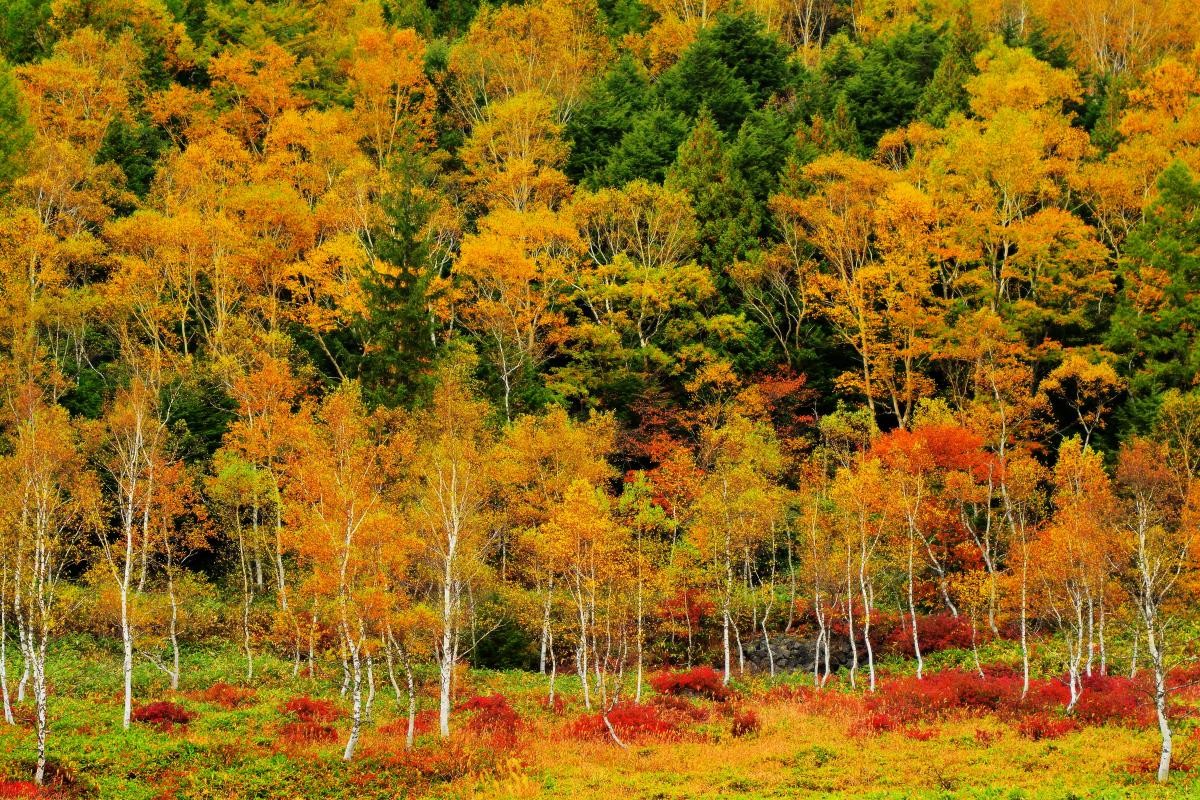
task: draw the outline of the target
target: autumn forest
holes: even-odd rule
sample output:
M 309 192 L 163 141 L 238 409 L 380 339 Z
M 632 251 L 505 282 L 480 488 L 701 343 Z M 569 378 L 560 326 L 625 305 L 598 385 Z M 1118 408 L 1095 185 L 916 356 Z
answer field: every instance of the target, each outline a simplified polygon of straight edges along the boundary
M 1170 798 L 1200 789 L 1200 443 L 1200 17 L 1189 0 L 2 0 L 0 25 L 0 797 L 103 798 L 818 798 Z

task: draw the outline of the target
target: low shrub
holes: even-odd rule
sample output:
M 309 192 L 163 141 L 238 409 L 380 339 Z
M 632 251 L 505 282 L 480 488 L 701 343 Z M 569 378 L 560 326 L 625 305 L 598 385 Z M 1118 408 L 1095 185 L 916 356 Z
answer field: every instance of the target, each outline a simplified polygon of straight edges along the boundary
M 280 730 L 280 737 L 286 744 L 304 744 L 333 741 L 337 734 L 334 725 L 312 722 L 290 722 L 283 725 Z
M 761 728 L 761 722 L 756 712 L 750 709 L 744 709 L 735 712 L 731 724 L 731 732 L 733 736 L 738 737 L 750 736 L 759 732 Z
M 956 617 L 948 613 L 941 613 L 917 617 L 917 630 L 922 653 L 926 655 L 948 649 L 966 649 L 972 647 L 972 635 L 970 620 L 964 616 Z M 911 658 L 915 657 L 910 619 L 890 630 L 884 642 L 885 651 Z M 977 631 L 977 639 L 982 633 Z
M 489 695 L 472 697 L 458 706 L 459 710 L 472 712 L 468 724 L 469 728 L 478 732 L 488 732 L 505 729 L 510 730 L 519 726 L 521 720 L 504 695 L 497 693 Z
M 1139 685 L 1137 681 L 1124 676 L 1093 676 L 1084 678 L 1081 693 L 1073 713 L 1082 721 L 1093 724 L 1120 723 L 1135 725 L 1148 725 L 1153 722 L 1154 714 L 1146 688 Z
M 976 712 L 995 712 L 1016 702 L 1020 695 L 1019 683 L 1014 685 L 1012 679 L 1001 677 L 986 679 L 975 673 L 952 669 L 930 674 L 921 679 L 909 676 L 884 681 L 877 692 L 865 700 L 868 711 L 887 714 L 897 722 L 904 724 L 937 718 L 955 710 L 968 710 Z
M 39 787 L 30 781 L 12 780 L 8 781 L 0 781 L 0 798 L 34 798 L 39 796 Z
M 652 676 L 649 682 L 656 692 L 662 694 L 680 696 L 698 696 L 716 700 L 724 700 L 730 696 L 730 690 L 723 684 L 722 675 L 710 666 L 703 666 L 681 672 L 665 672 Z
M 422 735 L 432 731 L 438 726 L 438 711 L 433 709 L 424 709 L 417 712 L 414 717 L 414 735 Z M 406 715 L 377 726 L 379 731 L 390 736 L 406 737 L 408 722 Z
M 283 713 L 291 717 L 292 721 L 285 723 L 280 730 L 280 738 L 287 744 L 305 744 L 335 740 L 337 733 L 332 723 L 338 718 L 338 711 L 332 702 L 302 696 L 288 700 L 283 707 Z
M 204 701 L 230 710 L 248 705 L 255 696 L 255 691 L 248 687 L 235 686 L 224 682 L 217 682 L 203 692 L 201 696 Z
M 711 716 L 709 708 L 701 704 L 690 701 L 688 698 L 674 695 L 657 695 L 651 698 L 650 703 L 659 710 L 661 716 L 668 719 L 676 719 L 689 722 L 704 722 L 709 720 Z
M 976 729 L 974 732 L 974 738 L 977 743 L 984 746 L 989 746 L 999 740 L 1001 735 L 1000 731 L 983 729 Z
M 287 701 L 283 707 L 283 712 L 301 722 L 331 722 L 337 719 L 338 711 L 331 701 L 316 699 L 305 696 L 300 696 Z
M 466 727 L 473 733 L 487 737 L 492 747 L 507 748 L 516 745 L 518 731 L 521 726 L 521 719 L 513 709 L 504 695 L 497 693 L 489 695 L 473 697 L 461 704 L 458 709 L 471 713 Z
M 136 722 L 149 725 L 160 730 L 170 730 L 177 726 L 185 726 L 194 719 L 197 715 L 177 704 L 169 701 L 159 701 L 135 708 L 132 713 L 132 719 Z
M 1080 724 L 1072 718 L 1058 717 L 1043 713 L 1029 715 L 1018 723 L 1018 732 L 1022 737 L 1036 741 L 1059 738 L 1078 729 Z
M 906 738 L 917 741 L 929 741 L 935 738 L 940 734 L 940 730 L 935 727 L 909 727 L 902 730 L 902 735 Z
M 459 743 L 449 743 L 434 746 L 417 748 L 404 754 L 397 763 L 402 767 L 412 770 L 419 779 L 431 784 L 451 782 L 467 775 L 476 773 L 488 767 L 490 763 L 486 753 L 476 748 L 468 748 Z
M 670 738 L 678 735 L 678 728 L 662 715 L 656 707 L 651 705 L 628 702 L 616 704 L 608 714 L 608 720 L 623 741 L 632 741 L 657 738 Z M 570 733 L 578 738 L 604 740 L 612 738 L 601 713 L 581 715 L 570 727 Z
M 896 730 L 901 726 L 901 722 L 887 712 L 873 712 L 855 721 L 851 726 L 850 731 L 851 735 L 863 735 L 876 734 Z

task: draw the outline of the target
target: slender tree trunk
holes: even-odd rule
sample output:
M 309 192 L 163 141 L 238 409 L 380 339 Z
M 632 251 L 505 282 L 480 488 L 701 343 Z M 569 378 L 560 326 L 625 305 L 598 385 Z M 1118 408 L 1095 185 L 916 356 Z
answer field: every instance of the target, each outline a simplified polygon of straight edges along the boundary
M 373 666 L 373 658 L 369 649 L 366 654 L 366 672 L 368 691 L 364 709 L 364 717 L 368 720 L 372 719 L 373 708 L 376 692 L 376 687 Z
M 539 673 L 545 676 L 547 661 L 547 650 L 549 638 L 549 633 L 552 599 L 552 580 L 545 592 L 545 599 L 543 604 L 542 627 L 540 641 L 539 668 Z
M 1023 678 L 1021 698 L 1023 701 L 1027 697 L 1030 686 L 1030 656 L 1028 640 L 1028 554 L 1027 545 L 1022 537 L 1022 570 L 1020 596 L 1020 641 L 1022 660 Z
M 1138 660 L 1138 648 L 1140 636 L 1136 627 L 1133 633 L 1133 637 L 1129 676 L 1130 680 L 1136 678 L 1138 670 L 1137 662 Z
M 44 783 L 47 760 L 47 740 L 48 730 L 47 707 L 47 684 L 45 671 L 46 661 L 46 651 L 48 632 L 43 630 L 42 639 L 38 646 L 32 670 L 33 674 L 33 688 L 35 701 L 37 750 L 37 756 L 35 774 L 35 783 L 40 786 Z
M 3 576 L 0 580 L 0 695 L 2 699 L 4 719 L 8 725 L 15 725 L 15 719 L 13 715 L 8 679 L 7 664 L 7 619 L 6 615 L 7 603 L 7 564 L 3 569 Z
M 908 578 L 907 589 L 909 610 L 911 621 L 911 633 L 917 665 L 916 675 L 919 681 L 923 678 L 923 670 L 924 664 L 920 646 L 916 611 L 915 606 L 914 575 L 914 543 L 911 529 L 910 527 L 908 554 Z
M 1143 602 L 1143 613 L 1146 624 L 1147 649 L 1154 673 L 1155 683 L 1155 708 L 1161 741 L 1160 757 L 1157 772 L 1157 779 L 1160 783 L 1168 780 L 1172 757 L 1173 743 L 1172 731 L 1168 715 L 1168 697 L 1167 678 L 1162 649 L 1159 644 L 1156 630 L 1157 624 L 1156 611 L 1149 602 Z
M 120 589 L 120 601 L 121 627 L 123 650 L 123 687 L 124 691 L 123 714 L 123 728 L 128 730 L 131 724 L 132 708 L 133 643 L 132 626 L 129 613 L 129 587 L 132 553 L 128 552 L 126 561 L 125 578 L 122 582 Z
M 347 623 L 342 621 L 344 644 L 349 654 L 352 676 L 352 696 L 351 729 L 343 754 L 343 760 L 348 761 L 352 760 L 360 733 L 363 715 L 362 670 L 360 649 L 362 644 L 361 640 L 355 641 L 351 636 Z
M 635 702 L 640 704 L 642 696 L 644 660 L 644 637 L 643 584 L 641 560 L 640 530 L 639 532 L 639 549 L 638 556 L 639 560 L 636 605 L 636 651 L 637 655 L 636 676 Z
M 250 615 L 253 598 L 243 530 L 239 519 L 237 525 L 239 561 L 243 587 L 242 622 L 242 632 L 243 648 L 246 659 L 246 680 L 248 684 L 253 681 L 254 667 L 254 661 L 250 628 Z
M 731 643 L 730 639 L 732 588 L 733 573 L 730 549 L 731 542 L 730 535 L 727 529 L 725 536 L 725 562 L 726 572 L 725 587 L 722 600 L 723 634 L 723 684 L 727 685 L 731 677 Z
M 439 734 L 442 739 L 448 739 L 450 735 L 451 694 L 454 668 L 457 660 L 457 651 L 454 620 L 455 614 L 455 592 L 453 572 L 453 544 L 445 559 L 443 579 L 443 590 L 442 629 L 440 659 L 439 716 Z
M 1104 595 L 1102 593 L 1099 599 L 1099 614 L 1098 637 L 1100 653 L 1100 675 L 1107 676 L 1107 660 L 1106 637 L 1106 615 L 1104 599 Z

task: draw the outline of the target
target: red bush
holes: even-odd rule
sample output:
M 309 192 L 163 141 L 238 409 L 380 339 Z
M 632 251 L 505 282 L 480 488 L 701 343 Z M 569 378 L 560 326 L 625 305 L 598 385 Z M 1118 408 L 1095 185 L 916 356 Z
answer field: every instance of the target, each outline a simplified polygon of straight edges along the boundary
M 1075 715 L 1082 721 L 1093 724 L 1120 723 L 1139 725 L 1149 725 L 1154 717 L 1147 693 L 1135 680 L 1122 676 L 1093 676 L 1084 678 L 1082 690 L 1074 710 Z
M 205 701 L 229 709 L 235 709 L 249 704 L 255 695 L 254 690 L 247 687 L 234 686 L 224 682 L 217 682 L 203 692 L 202 697 Z
M 417 711 L 414 717 L 414 735 L 426 734 L 435 729 L 438 723 L 438 711 L 433 709 L 426 709 Z M 390 736 L 406 737 L 408 721 L 406 715 L 380 725 L 377 730 Z
M 939 729 L 935 727 L 908 727 L 901 732 L 906 738 L 917 741 L 928 741 L 937 737 L 940 733 Z
M 39 792 L 39 787 L 32 782 L 16 780 L 0 781 L 0 798 L 33 798 L 38 796 Z
M 295 718 L 301 722 L 313 723 L 318 722 L 326 723 L 334 721 L 338 716 L 338 711 L 332 702 L 325 700 L 314 699 L 307 696 L 301 696 L 290 700 L 283 706 L 283 712 Z
M 335 739 L 337 734 L 333 725 L 313 722 L 293 722 L 284 724 L 280 730 L 280 738 L 288 744 L 305 744 L 309 743 L 331 741 Z
M 691 701 L 684 697 L 672 695 L 655 695 L 650 701 L 660 712 L 660 716 L 669 719 L 673 718 L 690 722 L 706 722 L 711 715 L 709 708 Z
M 467 748 L 458 743 L 450 743 L 428 748 L 417 748 L 404 754 L 398 763 L 412 770 L 422 779 L 430 783 L 450 782 L 488 767 L 488 754 L 477 748 Z
M 978 712 L 994 712 L 1016 703 L 1020 695 L 1020 684 L 1018 680 L 1002 676 L 981 679 L 978 674 L 959 670 L 947 670 L 925 676 L 922 680 L 908 676 L 882 682 L 876 693 L 865 700 L 868 711 L 879 713 L 885 713 L 902 723 L 933 719 L 951 711 L 960 709 Z
M 1018 725 L 1018 731 L 1021 736 L 1036 741 L 1059 738 L 1078 729 L 1079 725 L 1074 719 L 1052 716 L 1048 714 L 1040 713 L 1024 718 Z
M 976 742 L 981 745 L 988 746 L 1000 739 L 1000 731 L 990 731 L 986 729 L 975 729 L 974 736 Z
M 333 741 L 336 737 L 336 731 L 332 723 L 338 718 L 338 711 L 332 702 L 301 696 L 290 700 L 283 706 L 283 712 L 294 719 L 283 725 L 280 731 L 280 736 L 285 742 L 293 744 L 305 744 L 314 742 Z
M 681 672 L 665 672 L 652 676 L 649 681 L 652 687 L 661 694 L 680 696 L 684 695 L 701 696 L 716 700 L 726 699 L 730 693 L 728 689 L 723 683 L 721 674 L 711 667 L 704 666 Z
M 498 693 L 485 696 L 476 696 L 471 698 L 459 705 L 459 710 L 474 712 L 471 717 L 469 725 L 473 730 L 494 730 L 500 728 L 513 728 L 520 724 L 520 719 L 505 696 Z
M 494 745 L 502 747 L 512 746 L 516 741 L 516 734 L 521 722 L 520 718 L 502 694 L 496 693 L 486 696 L 474 696 L 458 706 L 460 710 L 472 712 L 467 724 L 468 730 L 478 734 L 487 734 Z
M 955 617 L 947 612 L 917 617 L 917 630 L 922 653 L 927 654 L 949 649 L 963 649 L 970 648 L 972 644 L 971 623 L 965 616 Z M 911 619 L 907 618 L 902 623 L 890 631 L 884 642 L 885 649 L 891 652 L 909 657 L 915 657 L 912 636 Z M 982 637 L 982 632 L 977 631 L 977 637 Z
M 857 721 L 851 727 L 850 733 L 854 735 L 875 734 L 896 730 L 900 726 L 900 722 L 891 715 L 884 712 L 871 713 Z
M 664 718 L 654 706 L 636 703 L 619 703 L 608 713 L 608 719 L 622 740 L 632 740 L 671 737 L 677 734 L 677 729 L 670 721 Z M 570 732 L 578 738 L 609 739 L 610 733 L 601 714 L 588 714 L 580 717 L 571 725 Z
M 738 737 L 746 736 L 758 733 L 761 727 L 761 723 L 757 714 L 753 710 L 747 709 L 736 711 L 733 717 L 731 727 L 731 732 L 733 736 Z
M 135 708 L 132 713 L 132 719 L 136 722 L 147 724 L 162 730 L 170 730 L 177 726 L 185 725 L 194 719 L 196 715 L 177 704 L 169 701 L 159 701 Z

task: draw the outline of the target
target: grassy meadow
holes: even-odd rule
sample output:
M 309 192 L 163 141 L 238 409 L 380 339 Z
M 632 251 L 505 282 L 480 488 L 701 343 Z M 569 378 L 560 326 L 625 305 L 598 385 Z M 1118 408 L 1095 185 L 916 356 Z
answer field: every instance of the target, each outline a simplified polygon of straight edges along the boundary
M 1155 784 L 1150 766 L 1158 749 L 1157 731 L 1144 720 L 1094 724 L 1053 714 L 1016 718 L 1002 708 L 993 713 L 934 707 L 898 724 L 866 700 L 861 681 L 856 691 L 837 681 L 814 693 L 810 676 L 749 677 L 735 682 L 727 699 L 655 692 L 647 683 L 641 713 L 611 714 L 626 747 L 617 746 L 582 706 L 577 678 L 559 676 L 555 709 L 546 708 L 546 678 L 534 673 L 473 670 L 459 674 L 451 743 L 438 742 L 432 697 L 436 674 L 417 675 L 424 685 L 414 750 L 405 752 L 406 702 L 398 703 L 381 664 L 376 671 L 377 692 L 358 755 L 350 765 L 341 761 L 348 701 L 339 696 L 340 668 L 329 663 L 313 678 L 292 675 L 292 663 L 259 653 L 252 685 L 240 686 L 245 664 L 236 648 L 188 651 L 180 690 L 174 693 L 154 667 L 139 663 L 135 679 L 138 708 L 167 700 L 192 715 L 182 724 L 135 722 L 130 731 L 122 731 L 119 653 L 90 639 L 65 641 L 52 657 L 51 781 L 38 795 L 26 782 L 35 754 L 28 704 L 17 706 L 18 726 L 0 726 L 0 797 L 203 798 L 760 798 L 1170 798 L 1200 796 L 1200 784 L 1189 772 L 1200 739 L 1186 718 L 1188 697 L 1180 698 L 1176 771 L 1168 787 Z M 950 651 L 933 657 L 927 684 L 972 662 L 970 653 Z M 881 669 L 879 698 L 914 681 L 899 660 Z M 474 699 L 502 695 L 502 709 Z

